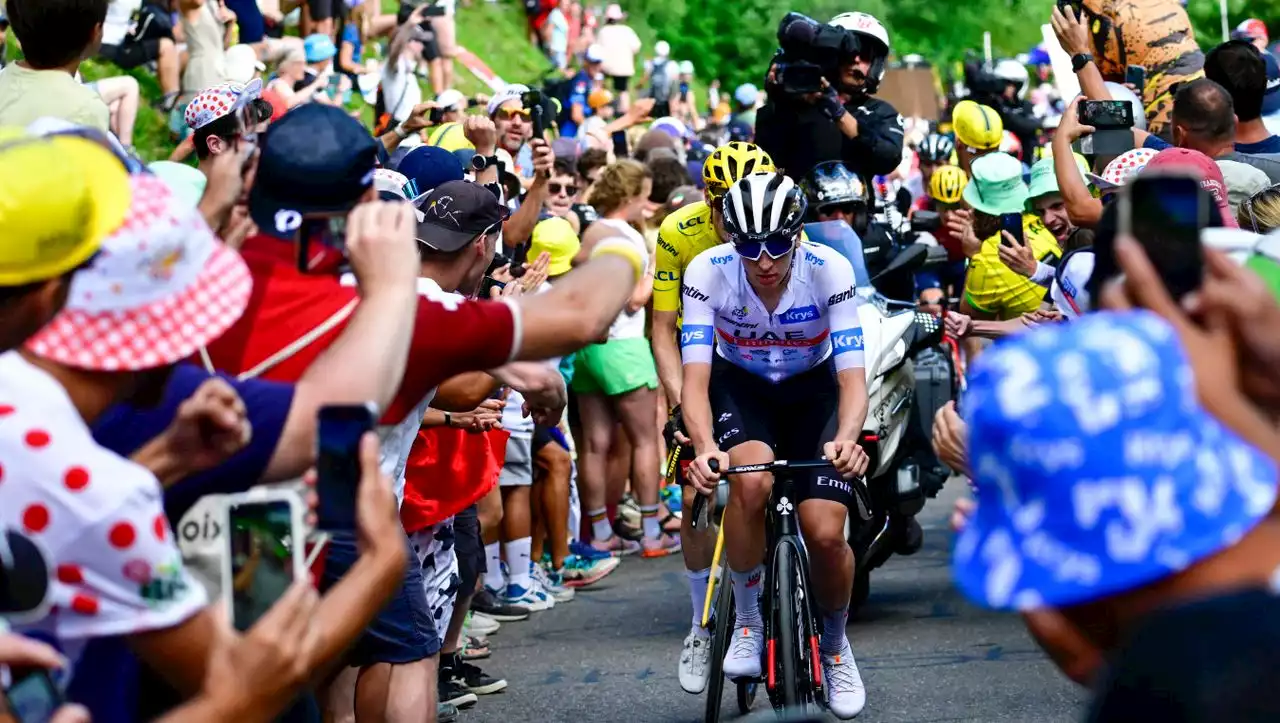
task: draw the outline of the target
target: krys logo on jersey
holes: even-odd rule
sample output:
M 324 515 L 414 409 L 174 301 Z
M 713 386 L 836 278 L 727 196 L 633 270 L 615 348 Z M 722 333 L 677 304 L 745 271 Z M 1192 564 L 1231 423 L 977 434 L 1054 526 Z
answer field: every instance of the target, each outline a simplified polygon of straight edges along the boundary
M 818 319 L 820 313 L 817 305 L 808 305 L 808 306 L 793 308 L 778 317 L 781 324 L 800 324 Z

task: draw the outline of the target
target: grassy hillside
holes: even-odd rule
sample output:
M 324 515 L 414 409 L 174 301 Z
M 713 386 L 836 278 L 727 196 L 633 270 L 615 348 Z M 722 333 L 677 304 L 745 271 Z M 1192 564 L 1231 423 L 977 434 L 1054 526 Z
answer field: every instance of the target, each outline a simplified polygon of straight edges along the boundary
M 458 6 L 457 25 L 459 43 L 483 59 L 498 76 L 510 82 L 535 81 L 550 69 L 550 65 L 528 41 L 526 34 L 525 16 L 521 5 L 513 0 L 490 3 L 483 0 L 473 0 L 471 7 Z M 139 81 L 143 99 L 138 115 L 134 141 L 139 156 L 148 161 L 167 158 L 174 146 L 168 127 L 168 118 L 154 106 L 162 96 L 155 75 L 144 68 L 127 72 Z M 111 63 L 96 59 L 82 63 L 81 74 L 86 82 L 127 73 Z M 458 62 L 455 68 L 455 86 L 465 94 L 487 93 L 489 89 Z M 10 32 L 7 39 L 9 60 L 22 57 L 16 38 Z M 372 109 L 357 98 L 353 103 L 353 109 L 362 108 L 366 123 L 372 123 Z M 382 0 L 384 11 L 394 13 L 399 4 L 397 0 Z M 430 88 L 424 83 L 424 98 L 433 97 Z

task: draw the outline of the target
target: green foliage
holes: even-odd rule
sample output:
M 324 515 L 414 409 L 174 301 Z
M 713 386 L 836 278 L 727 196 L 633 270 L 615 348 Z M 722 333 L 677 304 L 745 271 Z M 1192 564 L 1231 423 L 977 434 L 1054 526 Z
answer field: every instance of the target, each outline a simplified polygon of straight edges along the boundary
M 627 5 L 633 26 L 646 26 L 671 43 L 674 58 L 692 60 L 703 79 L 719 78 L 727 89 L 745 81 L 760 84 L 769 59 L 776 48 L 776 27 L 787 11 L 793 10 L 822 21 L 854 9 L 874 15 L 888 26 L 896 55 L 919 53 L 937 65 L 962 58 L 967 50 L 981 51 L 983 31 L 991 31 L 996 54 L 1009 56 L 1026 51 L 1040 41 L 1040 25 L 1047 23 L 1052 0 L 987 0 L 960 4 L 938 0 L 860 0 L 853 8 L 847 0 L 795 0 L 789 4 L 770 0 L 735 0 L 731 2 L 699 2 L 695 0 L 635 0 Z
M 1187 9 L 1195 31 L 1197 43 L 1205 50 L 1210 49 L 1223 41 L 1221 24 L 1220 5 L 1217 1 L 1198 0 L 1189 4 Z M 1280 26 L 1276 21 L 1280 16 L 1280 0 L 1228 0 L 1228 30 L 1234 29 L 1236 25 L 1248 18 L 1259 18 L 1268 23 L 1272 38 L 1275 39 Z

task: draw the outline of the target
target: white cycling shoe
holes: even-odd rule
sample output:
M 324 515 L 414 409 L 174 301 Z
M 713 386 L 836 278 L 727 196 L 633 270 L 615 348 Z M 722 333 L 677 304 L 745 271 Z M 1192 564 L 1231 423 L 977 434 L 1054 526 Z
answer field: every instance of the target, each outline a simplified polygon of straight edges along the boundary
M 763 631 L 762 627 L 736 627 L 731 638 L 729 649 L 723 662 L 723 671 L 727 679 L 749 678 L 758 678 L 761 674 L 761 660 L 764 644 Z
M 824 681 L 827 693 L 829 710 L 838 718 L 847 720 L 855 717 L 863 710 L 866 700 L 866 692 L 849 644 L 846 642 L 843 652 L 833 656 L 823 654 L 821 658 Z
M 683 690 L 692 694 L 700 694 L 705 690 L 709 676 L 709 669 L 712 637 L 692 632 L 684 639 L 679 665 L 678 676 L 680 684 Z

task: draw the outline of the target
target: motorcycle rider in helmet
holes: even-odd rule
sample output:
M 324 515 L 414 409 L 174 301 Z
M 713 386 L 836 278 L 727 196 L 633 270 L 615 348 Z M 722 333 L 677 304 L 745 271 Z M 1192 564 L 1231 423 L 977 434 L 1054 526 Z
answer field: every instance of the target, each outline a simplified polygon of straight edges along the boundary
M 1015 59 L 1005 59 L 996 63 L 992 73 L 1000 82 L 1000 94 L 991 100 L 993 106 L 1001 116 L 1005 130 L 1013 134 L 1023 149 L 1035 148 L 1041 125 L 1040 120 L 1036 117 L 1032 104 L 1025 99 L 1030 79 L 1026 67 Z
M 785 90 L 784 74 L 790 60 L 784 55 L 776 56 L 770 68 L 766 88 L 769 100 L 757 114 L 756 141 L 785 173 L 799 182 L 819 162 L 837 160 L 868 184 L 875 175 L 889 175 L 902 161 L 905 122 L 892 105 L 874 96 L 886 68 L 890 47 L 888 32 L 876 18 L 863 12 L 842 13 L 821 27 L 804 16 L 788 16 L 779 31 L 780 39 L 788 32 L 787 21 L 799 17 L 798 23 L 808 24 L 823 37 L 840 36 L 839 50 L 831 47 L 822 67 L 822 91 L 796 94 Z

